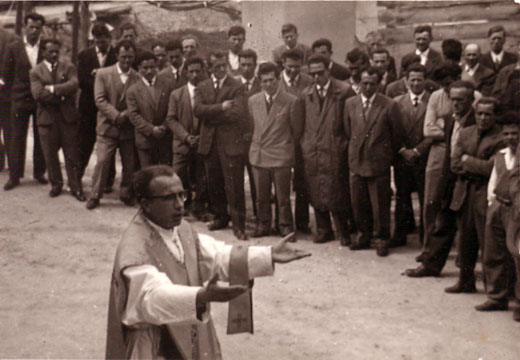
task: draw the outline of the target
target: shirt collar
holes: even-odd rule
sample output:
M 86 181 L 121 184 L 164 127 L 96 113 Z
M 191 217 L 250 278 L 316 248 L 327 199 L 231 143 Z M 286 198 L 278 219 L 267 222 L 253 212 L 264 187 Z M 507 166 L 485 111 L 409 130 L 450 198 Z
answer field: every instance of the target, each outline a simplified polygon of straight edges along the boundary
M 418 49 L 416 49 L 415 54 L 420 56 L 424 56 L 427 57 L 429 53 L 430 49 L 429 47 L 424 51 L 422 52 Z
M 28 37 L 24 35 L 23 38 L 24 45 L 26 46 L 35 47 L 33 48 L 39 47 L 40 43 L 40 38 L 38 38 L 37 43 L 36 41 L 35 45 L 31 45 L 28 41 L 27 38 Z
M 273 101 L 274 103 L 274 101 L 278 95 L 279 91 L 278 91 L 272 96 L 268 95 L 264 90 L 264 93 L 266 101 L 268 101 L 270 98 L 272 103 Z
M 192 84 L 189 82 L 187 82 L 187 84 L 189 92 L 193 92 L 194 91 L 196 87 Z
M 124 75 L 129 75 L 132 69 L 130 68 L 126 73 L 122 71 L 122 70 L 119 65 L 119 63 L 116 63 L 117 70 L 119 74 L 119 75 L 126 74 Z
M 501 60 L 502 59 L 504 54 L 504 50 L 503 50 L 498 54 L 497 54 L 492 51 L 491 52 L 492 59 L 495 61 L 497 59 Z
M 178 72 L 178 69 L 174 67 L 174 66 L 170 64 L 170 69 L 175 76 Z
M 329 86 L 330 88 L 331 80 L 329 79 L 326 84 L 322 86 L 318 85 L 316 85 L 316 86 L 318 90 L 322 89 L 326 91 L 324 92 L 327 93 Z
M 289 85 L 291 80 L 284 70 L 282 73 L 283 78 L 287 85 Z M 296 82 L 298 82 L 300 75 L 301 74 L 298 74 L 293 81 Z
M 472 71 L 476 71 L 478 69 L 479 65 L 479 63 L 478 63 L 472 68 L 468 65 L 470 64 L 465 64 L 465 68 L 466 72 Z
M 227 77 L 227 74 L 221 79 L 220 80 L 215 77 L 213 73 L 211 76 L 213 84 L 215 84 L 217 81 L 219 84 L 219 88 L 221 88 L 223 84 Z
M 367 100 L 369 101 L 369 105 L 372 105 L 373 102 L 377 93 L 378 92 L 374 93 L 368 100 L 365 96 L 366 95 L 361 94 L 361 96 L 363 104 L 365 104 Z
M 143 76 L 142 79 L 145 84 L 145 85 L 149 86 L 153 86 L 155 84 L 156 80 L 156 76 L 155 75 L 151 82 L 150 84 L 147 79 Z
M 53 64 L 44 59 L 43 62 L 48 69 L 50 73 L 51 72 L 52 72 L 53 65 L 51 65 Z
M 409 91 L 410 97 L 412 101 L 413 104 L 413 98 L 418 98 L 419 102 L 420 103 L 421 103 L 425 93 L 424 89 L 422 93 L 418 95 L 414 94 L 410 89 Z
M 99 54 L 103 56 L 106 56 L 110 50 L 110 47 L 108 47 L 106 52 L 103 54 L 100 50 L 98 46 L 95 46 L 95 50 L 97 54 Z

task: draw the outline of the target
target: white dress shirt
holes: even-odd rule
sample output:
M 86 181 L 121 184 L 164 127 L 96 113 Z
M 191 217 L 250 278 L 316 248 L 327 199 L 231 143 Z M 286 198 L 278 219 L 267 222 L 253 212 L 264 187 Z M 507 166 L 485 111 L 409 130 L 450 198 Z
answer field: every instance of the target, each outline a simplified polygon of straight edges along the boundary
M 494 166 L 488 183 L 487 192 L 487 196 L 488 204 L 491 205 L 491 203 L 496 197 L 495 193 L 495 189 L 497 184 L 497 174 L 496 167 Z M 513 151 L 508 147 L 505 148 L 498 151 L 500 154 L 504 154 L 505 165 L 507 170 L 511 170 L 515 163 L 515 155 Z
M 118 73 L 120 77 L 121 82 L 124 84 L 126 84 L 127 79 L 128 80 L 131 70 L 131 68 L 126 72 L 127 73 L 123 72 L 119 65 L 119 63 L 116 64 L 116 65 Z
M 232 70 L 238 70 L 239 66 L 239 58 L 238 54 L 233 53 L 231 50 L 228 53 L 228 61 L 230 66 Z
M 414 99 L 417 99 L 417 105 L 418 105 L 422 103 L 423 96 L 424 97 L 425 92 L 423 89 L 423 92 L 421 94 L 417 95 L 415 94 L 411 91 L 409 91 L 409 93 L 411 100 L 412 104 L 414 104 Z
M 316 85 L 317 90 L 319 95 L 323 98 L 325 98 L 327 94 L 327 93 L 331 83 L 330 78 L 324 86 Z
M 100 67 L 104 67 L 108 53 L 110 49 L 109 47 L 104 55 L 103 53 L 102 53 L 97 46 L 95 48 L 96 54 Z
M 352 88 L 356 95 L 360 94 L 361 88 L 360 83 L 356 83 L 352 77 L 349 80 Z
M 254 77 L 253 77 L 250 79 L 249 80 L 244 77 L 241 74 L 240 76 L 240 80 L 245 87 L 246 85 L 246 89 L 248 93 L 251 89 L 253 85 L 254 79 Z
M 465 70 L 468 75 L 472 77 L 473 77 L 479 66 L 479 63 L 478 63 L 472 68 L 471 69 L 467 63 L 465 66 Z
M 44 59 L 43 62 L 46 67 L 47 67 L 48 71 L 52 74 L 53 70 L 53 64 Z M 49 92 L 50 90 L 51 94 L 54 94 L 54 85 L 47 85 L 49 88 Z M 55 66 L 57 67 L 57 63 Z
M 286 74 L 285 69 L 282 73 L 283 79 L 288 87 L 291 87 L 295 85 L 296 85 L 300 76 L 300 74 L 297 75 L 294 79 L 294 80 L 291 80 L 290 77 Z M 291 85 L 291 81 L 292 81 L 292 86 Z
M 189 93 L 191 107 L 193 111 L 194 104 L 195 100 L 194 102 L 195 91 L 196 87 L 192 84 L 189 81 L 187 84 L 188 93 Z
M 492 51 L 490 52 L 492 60 L 495 64 L 500 64 L 502 62 L 504 54 L 504 50 L 503 50 L 498 54 L 496 54 Z
M 31 65 L 31 68 L 33 68 L 37 65 L 38 53 L 40 45 L 40 40 L 39 38 L 35 45 L 31 45 L 27 40 L 27 36 L 24 36 L 24 41 L 25 49 Z
M 221 80 L 220 78 L 220 80 L 215 77 L 213 73 L 211 76 L 213 83 L 213 84 L 215 88 L 218 82 L 218 88 L 221 89 L 225 80 L 226 80 L 227 76 L 226 74 Z
M 421 57 L 420 63 L 421 65 L 425 66 L 426 62 L 427 62 L 428 56 L 430 50 L 429 48 L 422 52 L 418 49 L 416 49 L 415 54 Z
M 369 98 L 365 97 L 365 95 L 361 94 L 361 96 L 362 100 L 363 108 L 370 109 L 377 93 L 375 93 Z M 367 103 L 368 101 L 368 106 L 366 105 Z

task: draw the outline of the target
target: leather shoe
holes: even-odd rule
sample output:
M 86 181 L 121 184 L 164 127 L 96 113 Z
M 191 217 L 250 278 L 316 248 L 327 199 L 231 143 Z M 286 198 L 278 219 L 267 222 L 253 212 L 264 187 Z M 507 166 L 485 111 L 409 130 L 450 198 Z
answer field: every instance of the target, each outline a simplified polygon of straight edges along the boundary
M 48 180 L 43 175 L 41 176 L 35 176 L 34 179 L 40 184 L 44 185 L 48 184 Z
M 435 277 L 439 276 L 439 273 L 426 267 L 422 265 L 418 267 L 413 269 L 406 269 L 404 273 L 405 276 L 417 278 L 422 277 Z
M 381 257 L 385 257 L 388 256 L 389 252 L 389 248 L 388 243 L 387 241 L 379 241 L 376 245 L 376 252 L 377 256 Z
M 94 198 L 90 198 L 87 203 L 86 206 L 87 209 L 90 210 L 91 210 L 99 206 L 100 202 L 99 199 Z
M 351 244 L 351 242 L 350 235 L 346 234 L 341 234 L 336 237 L 340 240 L 340 245 L 346 247 L 350 246 Z
M 49 196 L 52 197 L 56 197 L 60 195 L 62 191 L 62 188 L 60 187 L 52 187 L 49 193 Z
M 212 231 L 223 229 L 227 227 L 228 225 L 228 220 L 216 219 L 209 223 L 208 228 L 211 232 Z
M 365 249 L 369 249 L 370 247 L 370 238 L 366 235 L 361 234 L 359 233 L 356 237 L 351 243 L 350 246 L 350 250 L 355 251 Z
M 453 294 L 460 293 L 476 293 L 476 289 L 474 281 L 468 282 L 463 283 L 459 281 L 455 285 L 445 288 L 444 292 Z
M 238 240 L 248 240 L 248 237 L 243 230 L 238 229 L 234 229 L 233 232 L 235 236 Z
M 519 307 L 515 308 L 515 309 L 513 313 L 513 317 L 514 321 L 520 322 L 520 307 Z
M 474 307 L 478 311 L 504 311 L 508 310 L 508 303 L 506 302 L 501 302 L 489 301 L 489 300 L 481 304 Z
M 426 256 L 427 255 L 423 252 L 422 252 L 417 256 L 415 257 L 415 261 L 417 262 L 421 262 L 421 263 L 425 260 Z
M 4 190 L 7 191 L 11 190 L 20 185 L 20 180 L 17 178 L 10 178 L 4 186 Z
M 314 237 L 313 242 L 316 243 L 324 243 L 329 241 L 334 240 L 334 236 L 332 232 L 329 232 L 325 233 L 319 233 Z
M 254 238 L 265 237 L 270 235 L 270 230 L 263 228 L 259 227 L 257 228 L 256 228 L 254 232 L 251 236 Z
M 135 205 L 135 202 L 133 197 L 120 197 L 120 200 L 127 206 L 131 207 Z
M 299 225 L 301 226 L 297 226 L 296 230 L 304 234 L 311 234 L 312 232 L 308 225 Z
M 71 191 L 71 193 L 78 201 L 82 202 L 86 201 L 86 198 L 83 192 L 81 191 Z

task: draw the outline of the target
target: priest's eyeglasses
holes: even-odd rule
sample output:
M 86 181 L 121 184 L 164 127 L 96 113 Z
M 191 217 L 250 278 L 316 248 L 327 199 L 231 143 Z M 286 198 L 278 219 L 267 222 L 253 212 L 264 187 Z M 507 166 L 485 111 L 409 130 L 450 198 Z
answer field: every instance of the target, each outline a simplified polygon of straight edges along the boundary
M 156 195 L 150 196 L 147 198 L 152 199 L 158 199 L 166 201 L 180 200 L 178 201 L 184 202 L 187 200 L 188 192 L 186 191 L 182 191 L 180 192 L 167 194 L 165 195 Z

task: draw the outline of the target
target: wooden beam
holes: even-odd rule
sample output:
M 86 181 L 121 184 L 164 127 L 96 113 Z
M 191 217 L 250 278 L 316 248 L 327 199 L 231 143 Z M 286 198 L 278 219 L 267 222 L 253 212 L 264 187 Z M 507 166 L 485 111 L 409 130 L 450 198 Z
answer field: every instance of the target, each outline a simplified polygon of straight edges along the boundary
M 80 12 L 80 22 L 79 45 L 79 49 L 80 51 L 88 47 L 88 41 L 90 26 L 90 22 L 89 5 L 87 1 L 81 1 Z
M 22 31 L 23 23 L 24 9 L 24 5 L 22 1 L 20 1 L 16 3 L 16 13 L 15 28 L 15 32 L 17 35 L 21 35 Z
M 384 7 L 391 9 L 423 9 L 440 8 L 455 7 L 464 5 L 475 4 L 480 4 L 484 3 L 493 4 L 512 2 L 507 0 L 478 0 L 476 1 L 377 1 L 377 6 Z
M 409 8 L 403 8 L 385 9 L 377 15 L 380 24 L 385 23 L 388 27 L 417 24 L 426 24 L 461 21 L 484 19 L 489 21 L 507 19 L 520 14 L 520 4 L 516 4 L 512 2 L 508 3 L 498 3 L 496 4 L 484 3 L 454 6 L 447 8 L 433 8 L 429 9 Z

